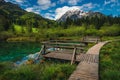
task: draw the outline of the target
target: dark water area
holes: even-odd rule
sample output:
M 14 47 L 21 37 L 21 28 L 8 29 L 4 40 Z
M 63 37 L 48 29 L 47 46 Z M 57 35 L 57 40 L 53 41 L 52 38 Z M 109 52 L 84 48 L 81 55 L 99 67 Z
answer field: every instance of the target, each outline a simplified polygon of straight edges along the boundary
M 0 62 L 7 61 L 14 61 L 21 60 L 21 59 L 29 54 L 33 54 L 39 51 L 40 51 L 41 45 L 40 43 L 32 42 L 0 42 Z

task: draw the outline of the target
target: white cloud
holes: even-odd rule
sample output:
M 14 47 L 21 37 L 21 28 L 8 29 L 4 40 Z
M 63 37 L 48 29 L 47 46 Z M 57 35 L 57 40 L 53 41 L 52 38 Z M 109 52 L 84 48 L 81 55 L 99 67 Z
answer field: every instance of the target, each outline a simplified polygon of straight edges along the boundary
M 29 12 L 33 12 L 37 14 L 40 14 L 40 10 L 38 6 L 32 6 L 34 7 L 29 7 L 25 9 L 25 10 Z
M 77 5 L 78 2 L 80 2 L 80 0 L 70 0 L 67 2 L 71 5 Z
M 87 11 L 93 9 L 91 8 L 99 7 L 99 5 L 98 4 L 88 3 L 87 4 L 83 4 L 81 7 L 81 9 Z
M 38 0 L 38 4 L 43 5 L 49 4 L 47 5 L 51 4 L 51 1 L 50 0 Z
M 26 0 L 14 0 L 19 3 L 22 3 Z
M 7 2 L 11 2 L 16 4 L 20 4 L 18 5 L 26 7 L 30 6 L 29 0 L 4 0 Z
M 119 1 L 117 0 L 108 0 L 110 1 L 105 0 L 104 3 L 104 5 L 107 5 L 113 3 L 117 3 Z
M 56 3 L 52 3 L 51 5 L 52 7 L 56 6 Z
M 60 0 L 59 2 L 61 3 L 65 3 L 66 0 Z
M 55 12 L 56 14 L 55 19 L 58 19 L 69 10 L 73 10 L 76 9 L 80 10 L 80 7 L 79 6 L 67 7 L 69 6 L 65 6 L 61 8 L 57 8 Z
M 10 1 L 13 2 L 22 3 L 26 1 L 27 0 L 4 0 L 8 2 Z
M 70 5 L 76 5 L 83 0 L 59 0 L 58 3 L 60 2 L 61 4 L 66 3 L 68 3 Z
M 24 9 L 29 12 L 32 12 L 33 10 L 33 8 L 32 7 Z
M 44 17 L 49 19 L 54 20 L 54 17 L 55 15 L 51 13 L 46 13 L 44 16 Z
M 40 5 L 41 9 L 45 10 L 49 8 L 50 7 L 52 7 L 56 5 L 56 3 L 52 3 L 51 0 L 39 0 L 36 2 Z

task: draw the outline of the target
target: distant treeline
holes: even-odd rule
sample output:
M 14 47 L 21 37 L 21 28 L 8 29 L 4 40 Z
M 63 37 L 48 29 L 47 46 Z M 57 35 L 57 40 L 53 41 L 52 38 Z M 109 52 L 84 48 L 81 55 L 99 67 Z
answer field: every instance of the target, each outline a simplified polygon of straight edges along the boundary
M 100 29 L 103 25 L 109 25 L 110 26 L 114 24 L 119 24 L 120 26 L 120 16 L 115 16 L 114 18 L 112 15 L 106 16 L 104 15 L 98 16 L 97 15 L 93 17 L 85 17 L 78 19 L 75 20 L 68 18 L 67 19 L 65 22 L 60 22 L 60 25 L 64 26 L 66 28 L 72 25 L 80 26 L 84 24 L 89 27 L 89 25 L 94 25 L 96 29 Z

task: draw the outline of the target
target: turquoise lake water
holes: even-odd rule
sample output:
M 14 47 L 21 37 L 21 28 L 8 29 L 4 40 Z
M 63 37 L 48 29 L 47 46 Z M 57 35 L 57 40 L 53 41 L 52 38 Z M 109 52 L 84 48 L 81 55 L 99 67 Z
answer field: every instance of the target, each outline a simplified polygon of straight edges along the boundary
M 41 44 L 40 43 L 30 42 L 0 42 L 0 62 L 7 61 L 14 61 L 21 60 L 21 59 L 29 54 L 33 54 L 39 51 L 40 51 Z

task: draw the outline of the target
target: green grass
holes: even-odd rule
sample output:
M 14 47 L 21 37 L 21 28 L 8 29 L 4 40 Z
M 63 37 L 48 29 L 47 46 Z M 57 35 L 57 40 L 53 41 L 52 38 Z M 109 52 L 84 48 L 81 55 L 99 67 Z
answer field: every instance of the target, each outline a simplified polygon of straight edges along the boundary
M 22 66 L 16 69 L 10 69 L 12 70 L 6 69 L 4 69 L 0 75 L 0 80 L 66 80 L 68 79 L 70 75 L 73 71 L 75 69 L 76 65 L 71 65 L 67 63 L 59 63 L 49 62 L 45 62 L 41 64 L 36 64 L 24 66 Z M 1 63 L 0 65 L 1 67 Z
M 14 25 L 15 32 L 18 33 L 23 33 L 21 32 L 27 33 L 27 29 L 26 26 Z M 34 33 L 38 33 L 38 32 L 37 28 L 32 28 L 32 32 Z
M 120 60 L 119 62 L 120 58 L 120 41 L 116 42 L 114 42 L 110 43 L 103 47 L 100 53 L 100 80 L 119 80 L 120 78 Z
M 102 39 L 103 41 L 110 40 L 114 40 L 119 39 L 120 41 L 120 36 L 103 36 Z
M 32 32 L 34 33 L 38 33 L 38 32 L 37 28 L 32 28 Z
M 14 25 L 15 32 L 20 33 L 22 32 L 22 27 L 18 25 Z

